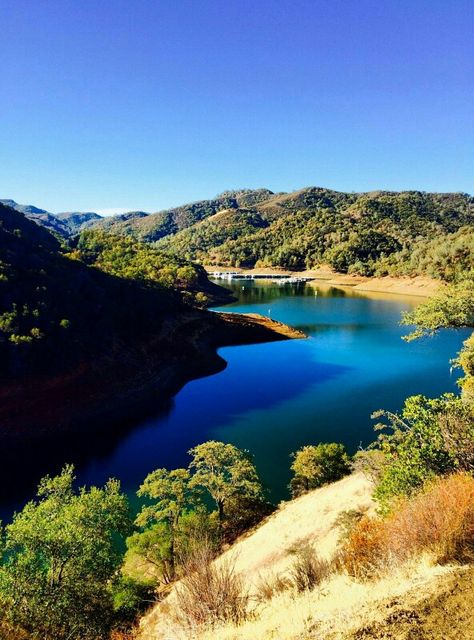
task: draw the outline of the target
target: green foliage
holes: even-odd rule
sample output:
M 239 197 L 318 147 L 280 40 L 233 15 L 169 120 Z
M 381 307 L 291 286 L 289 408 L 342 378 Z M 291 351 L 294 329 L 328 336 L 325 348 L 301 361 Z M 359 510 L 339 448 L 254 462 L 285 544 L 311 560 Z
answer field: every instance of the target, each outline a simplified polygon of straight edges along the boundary
M 404 314 L 401 324 L 408 325 L 416 325 L 416 329 L 405 338 L 409 341 L 427 335 L 432 335 L 441 328 L 452 327 L 474 327 L 474 280 L 463 280 L 456 284 L 445 286 L 431 298 L 419 305 L 411 312 Z
M 176 565 L 176 538 L 180 521 L 186 510 L 195 506 L 198 500 L 197 491 L 190 481 L 190 472 L 185 469 L 177 469 L 170 471 L 166 469 L 158 469 L 147 476 L 137 493 L 141 497 L 147 497 L 153 501 L 151 505 L 143 507 L 136 519 L 136 524 L 145 528 L 150 522 L 156 525 L 150 529 L 146 529 L 132 537 L 130 544 L 141 555 L 160 568 L 161 573 L 165 582 L 175 579 Z
M 137 492 L 137 496 L 150 498 L 154 503 L 143 508 L 137 518 L 137 524 L 144 526 L 151 521 L 166 522 L 172 526 L 175 526 L 186 509 L 195 505 L 196 501 L 196 492 L 190 481 L 190 474 L 188 470 L 184 469 L 167 470 L 162 468 L 156 470 L 148 475 Z
M 305 446 L 292 455 L 293 459 L 291 468 L 294 473 L 294 477 L 291 481 L 290 486 L 293 498 L 307 491 L 338 480 L 350 473 L 350 460 L 343 445 L 339 443 L 321 443 L 315 446 L 311 445 Z
M 114 235 L 100 230 L 88 230 L 82 232 L 77 242 L 76 250 L 72 255 L 86 263 L 114 276 L 138 281 L 145 285 L 151 286 L 174 287 L 184 289 L 189 289 L 194 287 L 202 276 L 202 270 L 181 259 L 169 255 L 150 246 L 137 241 L 129 236 Z
M 433 336 L 440 328 L 459 327 L 474 327 L 474 280 L 465 279 L 458 283 L 443 287 L 436 295 L 416 307 L 414 311 L 403 315 L 402 324 L 407 325 L 415 325 L 415 329 L 403 338 L 408 341 L 426 336 Z M 459 382 L 462 390 L 464 400 L 474 404 L 474 333 L 464 343 L 463 347 L 453 363 L 462 368 L 465 375 Z
M 193 459 L 188 469 L 176 469 L 171 471 L 159 469 L 149 474 L 137 493 L 151 502 L 145 505 L 137 516 L 136 523 L 141 529 L 127 540 L 129 558 L 136 556 L 155 568 L 152 572 L 160 583 L 166 584 L 175 579 L 186 562 L 201 546 L 217 551 L 223 539 L 230 540 L 257 522 L 273 508 L 263 500 L 262 488 L 250 455 L 232 445 L 214 441 L 210 441 L 197 446 L 190 451 Z M 218 507 L 216 511 L 209 513 L 205 493 L 206 491 Z
M 152 583 L 137 580 L 128 576 L 121 575 L 113 584 L 112 589 L 112 595 L 114 618 L 117 626 L 127 629 L 136 621 L 138 615 L 143 612 L 155 601 L 154 586 Z
M 36 500 L 28 503 L 5 529 L 3 557 L 0 572 L 0 598 L 3 614 L 9 623 L 30 633 L 32 638 L 48 640 L 74 639 L 83 640 L 103 638 L 113 623 L 113 604 L 111 586 L 121 563 L 121 554 L 118 549 L 116 537 L 126 535 L 130 528 L 127 499 L 120 493 L 119 482 L 110 480 L 103 489 L 96 488 L 75 490 L 73 468 L 68 466 L 55 478 L 46 477 L 40 483 Z
M 157 523 L 149 523 L 136 532 L 127 539 L 127 558 L 139 557 L 139 565 L 151 565 L 152 569 L 151 573 L 154 577 L 154 579 L 164 584 L 168 584 L 174 579 L 175 571 L 175 558 L 171 556 L 171 534 L 169 524 L 164 522 Z
M 384 461 L 375 493 L 383 510 L 387 510 L 393 498 L 402 495 L 410 495 L 421 488 L 428 479 L 457 470 L 472 470 L 474 458 L 474 416 L 471 407 L 453 394 L 445 394 L 439 398 L 429 399 L 421 395 L 413 396 L 406 400 L 401 415 L 385 412 L 378 412 L 375 417 L 383 416 L 388 420 L 388 424 L 378 424 L 377 429 L 388 429 L 389 433 L 381 434 L 374 446 L 384 454 Z
M 474 405 L 474 332 L 464 343 L 462 348 L 456 360 L 456 364 L 462 368 L 465 374 L 463 378 L 459 382 L 462 389 L 463 396 L 466 401 Z
M 261 228 L 266 228 L 269 224 L 259 213 L 242 209 L 229 209 L 221 212 L 173 235 L 165 238 L 155 245 L 163 249 L 171 251 L 178 255 L 188 259 L 207 261 L 213 261 L 213 249 L 220 246 L 223 242 L 252 233 Z
M 323 264 L 332 266 L 335 270 L 366 275 L 427 275 L 449 281 L 457 281 L 472 271 L 472 244 L 474 237 L 472 230 L 474 199 L 466 194 L 443 194 L 416 192 L 341 193 L 319 188 L 309 188 L 294 193 L 286 194 L 261 193 L 249 206 L 236 199 L 232 202 L 215 199 L 210 210 L 199 209 L 199 215 L 190 215 L 183 226 L 169 226 L 158 234 L 161 239 L 158 245 L 174 251 L 177 255 L 207 263 L 248 267 L 255 266 L 278 266 L 290 269 L 313 268 Z M 159 221 L 158 214 L 136 223 L 136 234 L 141 235 L 140 224 L 151 226 Z
M 263 493 L 262 486 L 251 456 L 247 451 L 241 450 L 233 445 L 215 441 L 209 441 L 193 448 L 189 452 L 192 457 L 190 468 L 194 472 L 191 481 L 192 486 L 200 487 L 206 490 L 215 502 L 219 515 L 219 521 L 221 526 L 226 517 L 226 507 L 229 501 L 238 497 L 256 499 L 261 498 Z

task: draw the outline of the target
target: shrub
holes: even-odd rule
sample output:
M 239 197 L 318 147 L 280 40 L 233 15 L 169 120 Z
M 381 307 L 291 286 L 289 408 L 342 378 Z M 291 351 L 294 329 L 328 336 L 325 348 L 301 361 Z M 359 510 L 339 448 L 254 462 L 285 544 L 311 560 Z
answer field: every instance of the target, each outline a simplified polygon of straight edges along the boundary
M 123 631 L 134 622 L 139 614 L 142 613 L 156 600 L 154 592 L 154 585 L 146 582 L 141 582 L 130 577 L 121 575 L 113 586 L 112 593 L 115 623 L 120 627 L 124 627 Z
M 474 421 L 471 408 L 458 397 L 453 394 L 445 394 L 438 398 L 430 399 L 420 395 L 409 397 L 406 401 L 401 415 L 378 411 L 373 417 L 383 416 L 388 419 L 388 424 L 377 424 L 377 429 L 390 429 L 392 433 L 385 433 L 379 436 L 376 445 L 386 458 L 381 468 L 381 473 L 374 496 L 380 502 L 382 511 L 389 512 L 393 498 L 405 495 L 409 496 L 422 488 L 427 480 L 459 470 L 468 470 L 472 451 Z
M 442 563 L 452 561 L 474 559 L 474 479 L 469 474 L 461 472 L 444 478 L 439 478 L 427 484 L 425 489 L 410 499 L 406 498 L 400 499 L 397 505 L 386 519 L 363 517 L 356 526 L 343 548 L 339 560 L 341 565 L 349 574 L 359 578 L 367 578 L 384 572 L 390 566 L 400 564 L 412 557 L 425 552 L 433 554 L 436 560 Z
M 248 594 L 245 592 L 241 578 L 236 572 L 234 560 L 224 559 L 213 562 L 213 554 L 211 549 L 204 544 L 200 549 L 196 549 L 193 555 L 188 558 L 185 564 L 184 571 L 185 576 L 176 588 L 177 608 L 176 614 L 180 625 L 188 627 L 212 627 L 219 623 L 233 622 L 237 624 L 245 620 L 247 616 Z
M 283 575 L 271 574 L 260 577 L 260 578 L 256 586 L 257 600 L 261 601 L 261 602 L 270 600 L 276 596 L 288 590 L 294 585 L 290 578 Z
M 359 579 L 366 579 L 375 575 L 381 570 L 384 548 L 386 530 L 384 522 L 379 519 L 364 516 L 354 528 L 347 540 L 339 556 L 339 563 L 340 567 L 346 570 L 348 574 Z
M 295 475 L 290 484 L 293 497 L 300 495 L 308 490 L 316 488 L 328 483 L 336 481 L 350 473 L 350 459 L 346 452 L 343 444 L 335 443 L 321 443 L 315 446 L 311 445 L 305 446 L 292 455 L 293 461 L 291 468 Z
M 313 547 L 309 543 L 305 543 L 295 551 L 295 559 L 291 568 L 290 573 L 291 579 L 294 586 L 298 592 L 308 591 L 313 589 L 321 583 L 330 573 L 330 562 L 320 559 Z

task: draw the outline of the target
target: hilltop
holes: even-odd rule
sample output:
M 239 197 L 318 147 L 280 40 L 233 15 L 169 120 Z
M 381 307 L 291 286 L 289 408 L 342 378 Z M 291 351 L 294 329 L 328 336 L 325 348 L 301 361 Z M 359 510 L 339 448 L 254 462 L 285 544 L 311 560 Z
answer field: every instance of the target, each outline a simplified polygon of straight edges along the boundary
M 226 191 L 212 199 L 199 201 L 154 213 L 138 211 L 102 218 L 94 213 L 71 213 L 54 215 L 32 206 L 18 205 L 12 201 L 6 201 L 38 223 L 66 238 L 76 235 L 85 229 L 99 228 L 114 234 L 128 235 L 143 242 L 154 244 L 182 258 L 209 265 L 251 268 L 256 267 L 275 267 L 299 271 L 326 266 L 337 272 L 363 276 L 426 276 L 453 282 L 472 270 L 471 248 L 474 242 L 474 197 L 463 193 L 429 193 L 420 191 L 348 193 L 317 187 L 309 187 L 290 193 L 274 193 L 267 189 Z

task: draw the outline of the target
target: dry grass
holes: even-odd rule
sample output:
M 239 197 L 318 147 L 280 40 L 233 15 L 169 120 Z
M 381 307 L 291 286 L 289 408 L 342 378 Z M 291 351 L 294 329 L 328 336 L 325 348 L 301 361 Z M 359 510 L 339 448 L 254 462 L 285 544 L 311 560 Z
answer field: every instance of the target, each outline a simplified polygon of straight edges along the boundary
M 235 573 L 239 574 L 248 589 L 252 611 L 276 595 L 291 598 L 295 597 L 296 591 L 289 576 L 294 560 L 293 550 L 305 542 L 311 543 L 317 551 L 319 558 L 330 560 L 339 544 L 340 533 L 339 518 L 341 513 L 352 510 L 365 512 L 375 508 L 371 497 L 373 488 L 371 482 L 362 474 L 358 473 L 347 477 L 333 484 L 310 492 L 299 498 L 283 504 L 280 509 L 264 521 L 256 530 L 240 539 L 225 553 L 213 562 L 217 565 L 231 561 Z M 182 628 L 171 619 L 176 607 L 176 587 L 166 599 L 151 610 L 142 620 L 140 626 L 140 640 L 167 640 L 187 637 Z
M 331 569 L 331 565 L 330 561 L 319 558 L 315 550 L 310 544 L 306 543 L 296 550 L 293 564 L 290 570 L 290 579 L 297 592 L 302 592 L 314 589 L 317 586 L 330 574 Z
M 474 480 L 466 474 L 458 474 L 435 482 L 412 501 L 401 501 L 397 511 L 385 521 L 365 516 L 359 521 L 359 514 L 370 506 L 360 476 L 356 475 L 310 493 L 284 506 L 255 531 L 214 562 L 212 566 L 219 569 L 234 558 L 230 575 L 239 573 L 251 596 L 242 598 L 242 581 L 238 578 L 238 590 L 224 589 L 235 594 L 240 607 L 245 603 L 245 612 L 239 608 L 237 615 L 216 615 L 211 628 L 197 624 L 186 629 L 170 622 L 178 601 L 177 589 L 142 627 L 141 640 L 251 640 L 343 640 L 381 635 L 363 635 L 366 630 L 382 628 L 408 611 L 424 612 L 425 602 L 435 602 L 440 593 L 450 596 L 451 591 L 446 586 L 460 568 L 449 565 L 439 566 L 436 562 L 470 558 L 474 539 Z M 353 529 L 345 543 L 345 565 L 353 575 L 330 573 L 327 560 L 336 546 L 342 530 Z M 194 589 L 194 601 L 207 600 L 206 589 L 210 580 L 208 574 Z M 294 572 L 296 565 L 302 590 L 297 589 Z M 300 552 L 308 543 L 313 550 L 306 555 Z M 324 566 L 315 554 L 322 552 Z M 372 580 L 358 580 L 361 575 Z M 300 557 L 294 553 L 299 547 Z
M 388 607 L 392 602 L 415 603 L 420 600 L 434 596 L 439 591 L 439 583 L 453 572 L 453 567 L 440 567 L 417 561 L 377 581 L 361 583 L 347 575 L 334 575 L 321 583 L 320 587 L 314 590 L 298 593 L 287 591 L 262 604 L 256 609 L 252 618 L 239 625 L 226 625 L 206 632 L 196 637 L 200 640 L 339 640 L 357 637 L 358 631 L 374 623 L 381 622 L 386 618 Z M 171 634 L 168 639 L 174 638 Z
M 184 567 L 185 576 L 180 582 L 175 590 L 176 604 L 173 614 L 178 624 L 185 629 L 193 630 L 205 627 L 214 627 L 219 624 L 231 623 L 238 624 L 247 617 L 248 596 L 245 590 L 241 576 L 235 570 L 235 563 L 229 558 L 220 563 L 213 562 L 214 557 L 209 547 L 205 546 L 193 552 L 186 561 Z
M 256 583 L 256 592 L 255 597 L 258 603 L 268 601 L 281 594 L 289 590 L 294 586 L 290 578 L 286 576 L 273 573 L 269 573 L 260 577 Z
M 394 566 L 399 565 L 408 559 L 425 552 L 429 552 L 436 561 L 442 563 L 474 559 L 474 479 L 467 473 L 458 473 L 445 478 L 437 479 L 421 493 L 410 500 L 402 500 L 387 520 L 365 517 L 355 526 L 340 555 L 340 564 L 350 575 L 362 578 L 377 576 Z

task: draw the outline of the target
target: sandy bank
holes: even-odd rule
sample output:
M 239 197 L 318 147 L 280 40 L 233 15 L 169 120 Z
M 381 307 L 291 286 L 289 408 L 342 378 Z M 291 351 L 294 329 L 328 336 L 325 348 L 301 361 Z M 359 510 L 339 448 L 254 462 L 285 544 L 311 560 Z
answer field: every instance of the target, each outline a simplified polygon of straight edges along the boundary
M 205 266 L 207 272 L 238 271 L 243 274 L 253 275 L 257 274 L 276 275 L 286 275 L 294 277 L 302 277 L 311 278 L 316 282 L 321 281 L 328 285 L 342 287 L 349 287 L 353 290 L 363 292 L 372 292 L 385 293 L 408 296 L 431 297 L 441 285 L 440 281 L 425 276 L 407 277 L 395 277 L 391 276 L 379 277 L 368 277 L 343 274 L 335 272 L 326 266 L 318 269 L 299 271 L 290 271 L 274 267 L 267 267 L 248 269 L 243 269 L 231 267 L 225 267 Z

